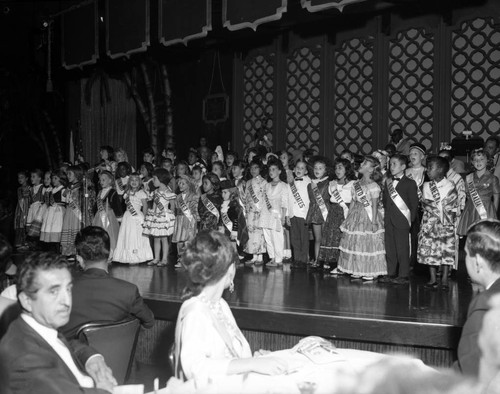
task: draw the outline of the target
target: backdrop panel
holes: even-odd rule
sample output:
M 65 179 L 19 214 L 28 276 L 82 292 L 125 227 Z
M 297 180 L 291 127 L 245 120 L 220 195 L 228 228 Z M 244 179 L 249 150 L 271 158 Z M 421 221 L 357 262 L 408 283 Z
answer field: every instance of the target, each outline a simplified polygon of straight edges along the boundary
M 250 28 L 256 30 L 259 25 L 268 22 L 279 20 L 287 9 L 287 0 L 247 0 L 243 1 L 239 0 L 223 0 L 222 19 L 223 26 L 232 31 L 246 28 Z

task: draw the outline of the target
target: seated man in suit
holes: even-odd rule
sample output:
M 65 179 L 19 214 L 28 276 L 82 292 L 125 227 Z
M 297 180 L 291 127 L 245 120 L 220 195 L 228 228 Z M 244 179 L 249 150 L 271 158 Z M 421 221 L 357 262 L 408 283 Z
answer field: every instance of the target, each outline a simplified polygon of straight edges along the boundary
M 481 354 L 478 342 L 478 337 L 483 324 L 483 319 L 490 307 L 488 302 L 492 296 L 500 293 L 500 221 L 492 219 L 485 219 L 476 223 L 469 228 L 465 246 L 467 271 L 472 281 L 482 286 L 485 290 L 473 298 L 469 306 L 467 318 L 463 328 L 457 351 L 458 360 L 454 367 L 464 374 L 478 377 L 478 372 Z
M 78 260 L 84 269 L 83 273 L 75 275 L 73 286 L 73 305 L 69 321 L 60 331 L 69 339 L 75 338 L 78 329 L 84 324 L 97 321 L 104 322 L 118 322 L 130 317 L 137 317 L 145 328 L 151 328 L 154 323 L 154 316 L 140 295 L 137 286 L 129 282 L 110 276 L 108 272 L 108 261 L 110 250 L 110 239 L 106 231 L 99 227 L 90 226 L 81 230 L 76 236 L 75 243 Z
M 58 333 L 57 329 L 68 322 L 72 303 L 72 278 L 65 257 L 49 252 L 37 252 L 27 256 L 20 269 L 17 286 L 18 300 L 22 308 L 22 315 L 11 323 L 7 332 L 0 342 L 0 356 L 6 365 L 10 383 L 10 388 L 13 394 L 35 393 L 46 394 L 89 393 L 111 393 L 116 382 L 104 359 L 91 348 L 77 342 L 70 344 Z

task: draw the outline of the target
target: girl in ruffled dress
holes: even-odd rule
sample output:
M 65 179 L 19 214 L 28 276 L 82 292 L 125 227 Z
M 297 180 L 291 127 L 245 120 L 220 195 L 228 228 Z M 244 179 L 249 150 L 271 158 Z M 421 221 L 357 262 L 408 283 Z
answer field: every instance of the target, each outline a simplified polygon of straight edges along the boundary
M 166 266 L 169 252 L 169 243 L 168 236 L 173 234 L 175 218 L 174 213 L 176 196 L 168 187 L 170 180 L 170 175 L 168 171 L 162 168 L 158 168 L 153 171 L 153 181 L 156 189 L 153 195 L 153 208 L 148 211 L 143 226 L 143 234 L 154 238 L 154 259 L 148 265 Z
M 128 177 L 128 181 L 123 195 L 123 199 L 126 207 L 120 227 L 116 247 L 113 254 L 113 261 L 128 264 L 136 264 L 148 261 L 153 259 L 153 254 L 148 236 L 143 235 L 143 227 L 144 219 L 148 209 L 147 202 L 147 196 L 142 187 L 141 179 L 139 173 L 133 173 Z
M 45 213 L 48 208 L 49 204 L 49 194 L 52 189 L 51 184 L 51 172 L 47 171 L 44 175 L 43 184 L 40 190 L 41 194 L 41 198 L 37 208 L 34 214 L 33 219 L 28 229 L 28 237 L 35 238 L 40 238 L 42 223 Z
M 250 162 L 249 169 L 252 178 L 246 182 L 245 204 L 247 216 L 247 226 L 249 239 L 244 249 L 245 252 L 254 256 L 247 264 L 262 264 L 263 258 L 263 254 L 266 252 L 265 241 L 262 228 L 258 226 L 259 221 L 264 202 L 264 188 L 267 182 L 261 175 L 262 167 L 262 163 L 258 160 Z
M 30 188 L 28 184 L 28 174 L 24 171 L 20 171 L 18 174 L 18 180 L 19 186 L 17 190 L 17 203 L 14 220 L 15 238 L 15 244 L 16 248 L 21 249 L 27 248 L 26 237 L 27 216 L 30 205 Z
M 457 233 L 461 236 L 466 236 L 468 227 L 477 221 L 488 218 L 496 218 L 496 212 L 498 211 L 500 190 L 499 180 L 496 176 L 487 170 L 487 165 L 489 158 L 489 154 L 482 149 L 477 149 L 472 153 L 471 158 L 475 171 L 467 176 L 465 181 L 467 196 L 465 207 L 458 224 Z
M 43 187 L 42 183 L 43 171 L 39 169 L 36 169 L 30 172 L 30 178 L 32 186 L 30 188 L 30 196 L 29 198 L 30 204 L 27 216 L 26 226 L 27 240 L 31 249 L 35 248 L 37 235 L 32 236 L 30 232 L 33 223 L 40 208 L 43 204 Z
M 338 159 L 335 164 L 335 179 L 329 182 L 330 207 L 327 219 L 324 225 L 322 235 L 318 259 L 333 269 L 330 273 L 338 274 L 336 267 L 339 255 L 339 247 L 342 234 L 340 227 L 346 218 L 348 213 L 348 208 L 352 200 L 351 191 L 356 177 L 350 161 L 346 159 Z
M 67 174 L 69 185 L 66 191 L 66 196 L 67 208 L 65 212 L 62 229 L 61 240 L 61 253 L 67 256 L 71 256 L 76 254 L 75 244 L 74 246 L 76 236 L 82 227 L 82 222 L 83 218 L 82 214 L 83 190 L 82 186 L 83 172 L 81 168 L 77 166 L 70 166 L 67 171 Z
M 326 161 L 322 159 L 316 159 L 313 164 L 313 178 L 308 187 L 309 202 L 310 201 L 308 213 L 306 219 L 306 223 L 313 226 L 312 227 L 314 238 L 314 259 L 311 263 L 312 268 L 319 267 L 319 254 L 323 233 L 324 224 L 325 224 L 328 216 L 330 207 L 329 180 Z
M 379 161 L 371 156 L 366 156 L 359 169 L 362 178 L 354 183 L 352 189 L 352 202 L 346 219 L 340 228 L 343 233 L 339 247 L 340 251 L 338 265 L 338 270 L 351 275 L 353 279 L 361 278 L 368 281 L 374 280 L 376 277 L 387 274 L 387 268 L 385 254 L 383 214 L 379 207 L 381 188 L 378 183 L 382 178 Z
M 179 193 L 176 198 L 175 215 L 176 215 L 172 240 L 173 243 L 177 243 L 178 261 L 181 258 L 185 248 L 185 244 L 194 238 L 197 232 L 197 226 L 200 219 L 198 212 L 199 195 L 196 193 L 194 181 L 192 178 L 186 175 L 178 176 L 177 182 Z
M 218 226 L 220 217 L 220 209 L 222 202 L 222 198 L 220 192 L 220 181 L 217 175 L 213 173 L 207 173 L 203 178 L 203 189 L 205 193 L 201 195 L 198 205 L 198 211 L 200 219 L 199 226 L 199 230 L 218 230 Z
M 100 172 L 99 177 L 99 181 L 101 189 L 96 198 L 96 203 L 94 207 L 95 217 L 94 215 L 93 225 L 100 227 L 107 231 L 110 238 L 110 248 L 114 251 L 118 237 L 119 227 L 118 218 L 121 218 L 123 213 L 121 202 L 117 192 L 113 187 L 114 181 L 114 177 L 111 172 L 105 170 Z
M 59 170 L 52 175 L 52 184 L 53 188 L 49 194 L 49 206 L 44 217 L 41 232 L 40 241 L 52 244 L 50 248 L 55 250 L 59 249 L 64 216 L 66 208 L 65 186 L 67 185 L 67 178 L 65 173 Z

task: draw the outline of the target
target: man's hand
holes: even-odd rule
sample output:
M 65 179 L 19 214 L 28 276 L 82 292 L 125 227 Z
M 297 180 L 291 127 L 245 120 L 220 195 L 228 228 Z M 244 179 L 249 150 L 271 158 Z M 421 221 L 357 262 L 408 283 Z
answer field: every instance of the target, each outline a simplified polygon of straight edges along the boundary
M 117 382 L 113 375 L 112 371 L 107 365 L 101 355 L 96 356 L 92 357 L 86 362 L 85 367 L 86 371 L 90 377 L 94 380 L 96 387 L 113 393 L 113 387 L 117 385 Z

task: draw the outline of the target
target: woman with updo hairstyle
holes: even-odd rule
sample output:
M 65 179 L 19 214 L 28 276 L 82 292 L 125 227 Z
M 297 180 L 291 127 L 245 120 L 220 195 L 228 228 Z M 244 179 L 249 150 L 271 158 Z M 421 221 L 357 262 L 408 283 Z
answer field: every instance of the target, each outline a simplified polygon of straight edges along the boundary
M 183 296 L 185 300 L 180 309 L 176 325 L 175 340 L 175 374 L 177 378 L 188 379 L 195 379 L 199 382 L 206 382 L 211 377 L 223 375 L 243 374 L 251 372 L 270 375 L 284 373 L 288 367 L 285 361 L 275 357 L 256 357 L 267 353 L 261 350 L 255 353 L 253 358 L 248 342 L 238 327 L 227 302 L 222 297 L 224 290 L 234 291 L 233 281 L 236 270 L 235 263 L 239 259 L 230 241 L 224 234 L 214 231 L 202 231 L 188 244 L 181 261 L 187 273 L 188 283 Z

